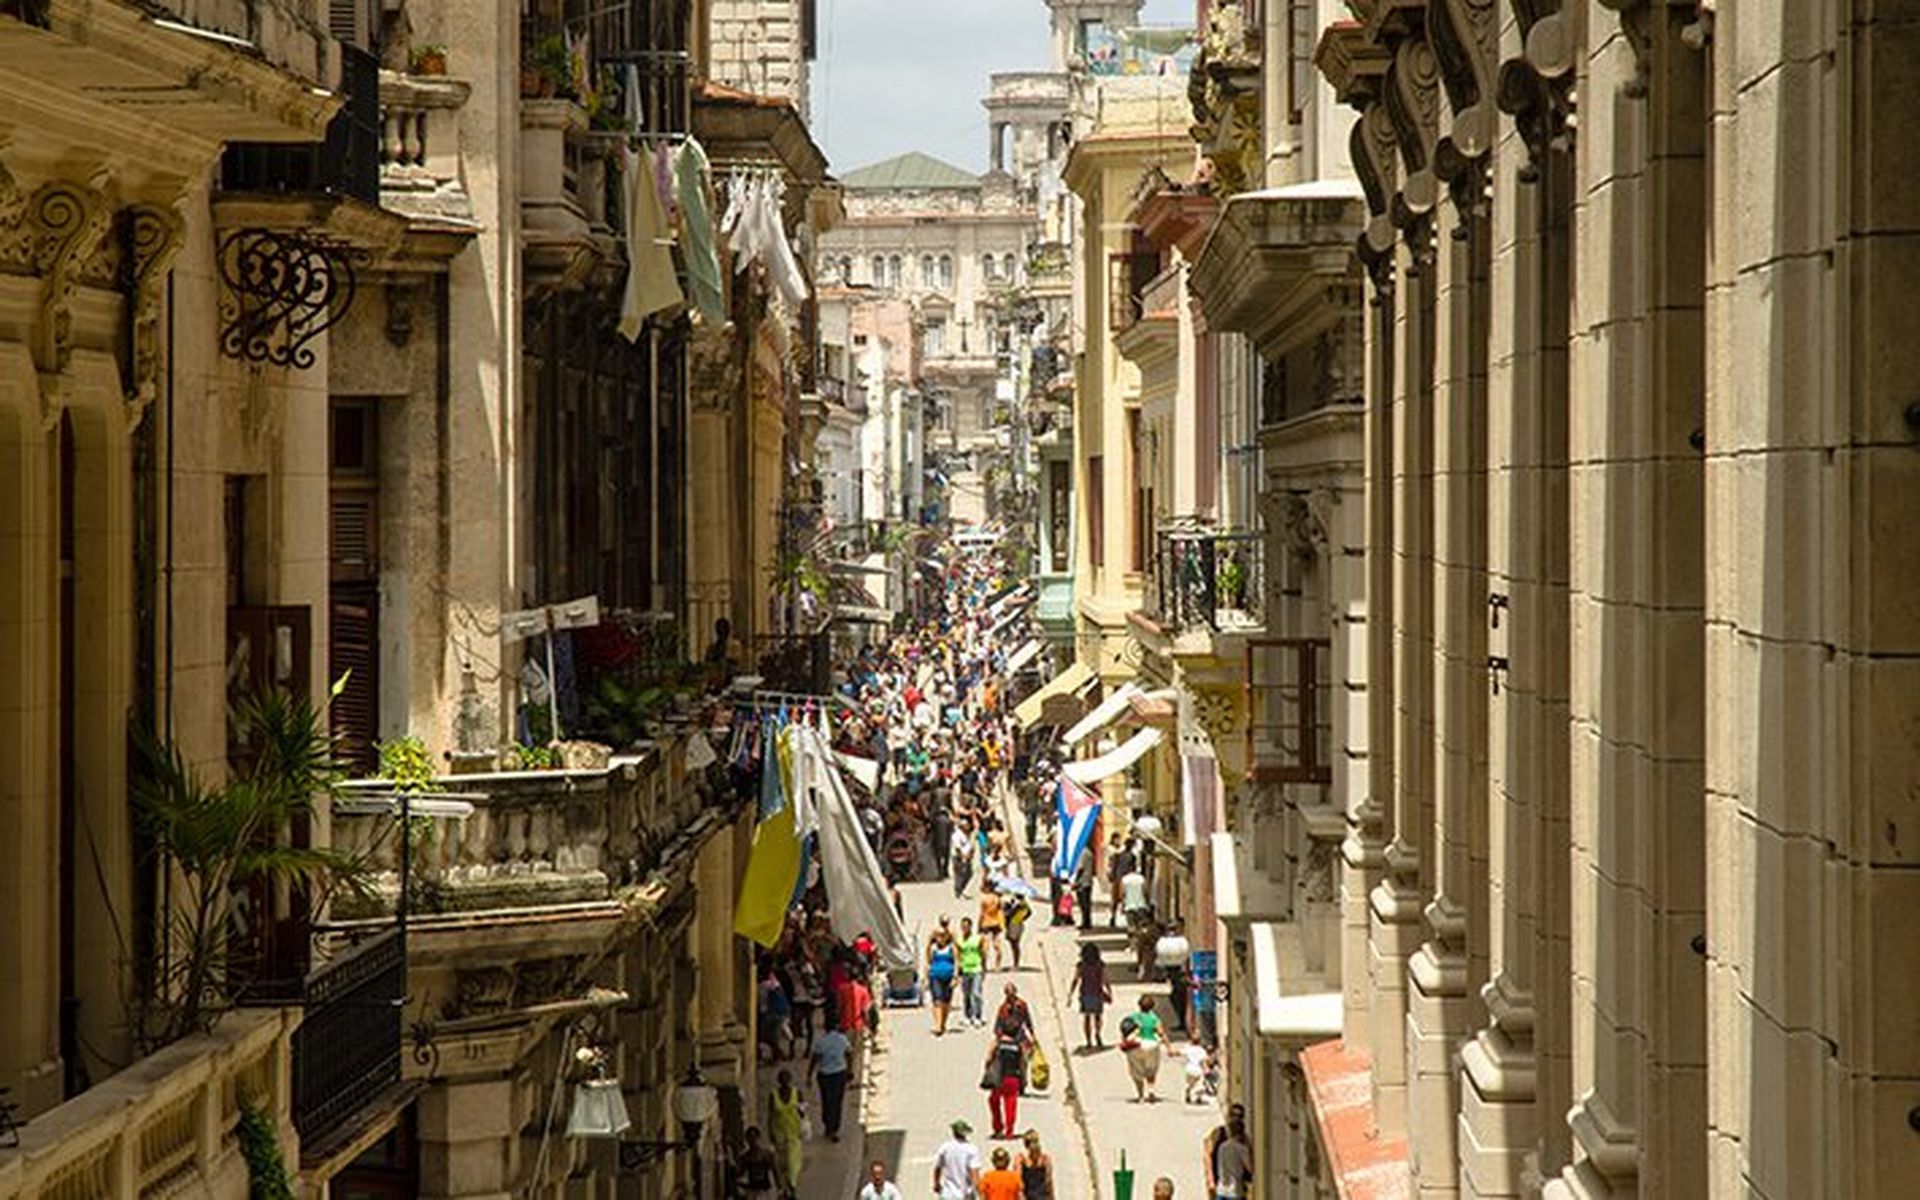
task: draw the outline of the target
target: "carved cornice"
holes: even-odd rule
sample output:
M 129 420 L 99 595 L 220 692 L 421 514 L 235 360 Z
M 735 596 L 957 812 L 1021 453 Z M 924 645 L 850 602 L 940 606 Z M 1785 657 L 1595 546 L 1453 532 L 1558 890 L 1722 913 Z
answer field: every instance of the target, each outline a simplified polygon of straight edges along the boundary
M 1498 110 L 1496 105 L 1498 22 L 1495 0 L 1437 0 L 1428 10 L 1428 32 L 1440 69 L 1452 116 L 1436 145 L 1436 172 L 1448 186 L 1463 223 L 1458 231 L 1463 236 L 1486 207 L 1486 164 L 1497 133 Z
M 1570 149 L 1573 110 L 1572 77 L 1574 62 L 1573 29 L 1570 20 L 1559 10 L 1559 0 L 1509 0 L 1522 34 L 1523 54 L 1500 63 L 1495 92 L 1498 107 L 1515 118 L 1516 127 L 1528 149 L 1529 161 L 1519 173 L 1523 183 L 1538 179 L 1541 163 L 1549 151 Z
M 1629 98 L 1640 99 L 1646 97 L 1652 65 L 1652 40 L 1655 33 L 1656 9 L 1666 8 L 1680 11 L 1692 19 L 1679 31 L 1683 45 L 1696 50 L 1703 49 L 1711 37 L 1713 22 L 1712 0 L 1600 0 L 1601 5 L 1614 11 L 1634 57 L 1635 74 L 1621 89 Z
M 1188 95 L 1195 119 L 1192 134 L 1211 166 L 1210 186 L 1213 194 L 1223 198 L 1258 186 L 1262 176 L 1261 115 L 1261 63 L 1258 54 L 1249 49 L 1243 13 L 1237 4 L 1228 3 L 1215 6 L 1189 78 Z
M 1396 226 L 1410 231 L 1420 219 L 1431 213 L 1439 196 L 1439 180 L 1435 168 L 1435 151 L 1439 134 L 1439 63 L 1425 38 L 1408 37 L 1397 46 L 1384 100 L 1404 174 L 1391 211 Z
M 158 327 L 161 308 L 161 286 L 184 239 L 184 220 L 176 209 L 157 205 L 137 204 L 126 209 L 123 217 L 127 255 L 128 345 L 125 365 L 126 415 L 129 428 L 137 427 L 157 393 L 158 378 L 163 356 Z
M 29 233 L 32 269 L 42 278 L 41 298 L 30 346 L 40 381 L 41 419 L 50 429 L 65 402 L 66 373 L 73 351 L 73 304 L 80 280 L 80 268 L 97 253 L 112 228 L 113 211 L 102 176 L 87 184 L 55 180 L 39 186 L 26 205 L 25 222 Z

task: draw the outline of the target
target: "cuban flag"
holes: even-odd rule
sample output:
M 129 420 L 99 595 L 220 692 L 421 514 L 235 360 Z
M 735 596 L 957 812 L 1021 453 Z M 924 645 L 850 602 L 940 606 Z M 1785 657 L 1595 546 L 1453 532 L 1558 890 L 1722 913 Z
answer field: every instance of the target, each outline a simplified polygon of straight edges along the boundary
M 1082 855 L 1088 850 L 1100 812 L 1101 806 L 1097 793 L 1063 776 L 1057 784 L 1056 811 L 1060 827 L 1051 871 L 1056 878 L 1067 879 L 1072 877 Z

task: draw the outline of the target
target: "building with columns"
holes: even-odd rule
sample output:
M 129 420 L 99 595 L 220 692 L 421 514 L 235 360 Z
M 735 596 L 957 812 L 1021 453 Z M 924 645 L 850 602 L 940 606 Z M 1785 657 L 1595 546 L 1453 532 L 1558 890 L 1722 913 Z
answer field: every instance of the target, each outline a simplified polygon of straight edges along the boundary
M 1355 253 L 1366 271 L 1366 768 L 1347 793 L 1343 1034 L 1301 1052 L 1294 1085 L 1311 1109 L 1314 1152 L 1281 1194 L 1347 1195 L 1397 1174 L 1396 1195 L 1894 1197 L 1920 1177 L 1907 934 L 1916 886 L 1905 844 L 1914 704 L 1911 541 L 1885 532 L 1917 497 L 1899 318 L 1880 296 L 1907 253 L 1899 199 L 1916 175 L 1896 96 L 1914 27 L 1838 6 L 1362 3 L 1323 32 L 1315 62 L 1356 117 L 1352 142 L 1367 209 Z
M 242 1147 L 264 1131 L 299 1194 L 711 1196 L 719 1147 L 754 1100 L 751 970 L 730 918 L 752 818 L 724 779 L 687 758 L 724 672 L 693 669 L 713 614 L 739 616 L 726 659 L 745 673 L 783 623 L 766 580 L 796 463 L 812 461 L 813 324 L 806 299 L 775 302 L 762 265 L 736 272 L 721 240 L 721 320 L 694 314 L 691 205 L 665 267 L 684 297 L 620 328 L 632 251 L 628 147 L 704 143 L 706 222 L 716 227 L 734 165 L 781 179 L 781 225 L 809 276 L 813 233 L 839 215 L 797 101 L 715 82 L 709 4 L 538 2 L 514 21 L 431 0 L 375 6 L 264 0 L 228 9 L 52 3 L 0 4 L 0 691 L 15 735 L 0 781 L 0 1087 L 21 1139 L 0 1149 L 0 1196 L 242 1195 L 264 1184 Z M 372 773 L 381 741 L 409 747 L 442 796 L 399 821 L 390 782 L 355 781 L 274 834 L 350 857 L 365 889 L 249 885 L 208 944 L 225 965 L 199 1026 L 183 1030 L 156 1021 L 179 1009 L 179 861 L 161 862 L 140 798 L 154 771 L 133 747 L 151 734 L 215 790 L 248 765 L 228 704 L 255 691 L 297 694 L 320 704 L 352 772 Z M 575 686 L 536 703 L 552 678 L 503 614 L 556 607 L 582 627 L 567 645 Z M 569 1107 L 603 1069 L 633 1121 L 625 1139 L 569 1135 Z M 672 685 L 675 710 L 622 713 L 592 686 L 616 671 Z M 718 1105 L 700 1137 L 676 1116 L 672 1098 L 697 1069 Z M 583 41 L 584 71 L 555 60 L 567 33 Z

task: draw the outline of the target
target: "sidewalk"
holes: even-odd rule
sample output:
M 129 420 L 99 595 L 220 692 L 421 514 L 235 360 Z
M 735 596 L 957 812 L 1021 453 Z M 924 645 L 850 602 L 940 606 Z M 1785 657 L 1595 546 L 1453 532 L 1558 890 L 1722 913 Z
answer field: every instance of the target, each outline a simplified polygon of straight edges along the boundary
M 978 1086 L 990 1039 L 989 1031 L 966 1026 L 957 1001 L 945 1037 L 931 1034 L 931 1006 L 883 1009 L 882 1028 L 888 1051 L 874 1062 L 865 1117 L 864 1161 L 881 1160 L 909 1198 L 930 1196 L 933 1160 L 954 1119 L 963 1118 L 975 1127 L 971 1141 L 987 1156 L 998 1146 L 1017 1153 L 1019 1142 L 993 1142 L 985 1095 Z M 998 1005 L 1004 983 L 1013 982 L 1030 1004 L 1040 1042 L 1054 1072 L 1049 1092 L 1028 1094 L 1019 1102 L 1018 1129 L 1036 1129 L 1054 1160 L 1058 1200 L 1081 1200 L 1095 1195 L 1066 1086 L 1066 1044 L 1044 971 L 1034 963 L 1032 936 L 1025 968 L 987 971 L 988 1016 Z M 901 890 L 907 927 L 921 946 L 943 912 L 955 920 L 976 910 L 978 893 L 972 889 L 964 901 L 955 900 L 947 881 L 902 884 Z M 802 1189 L 805 1200 L 853 1200 L 855 1187 L 835 1192 L 825 1180 L 820 1191 Z
M 853 1067 L 855 1077 L 845 1099 L 840 1143 L 829 1142 L 820 1127 L 821 1117 L 819 1091 L 812 1083 L 810 1062 L 801 1056 L 775 1063 L 762 1063 L 757 1074 L 759 1086 L 754 1108 L 747 1116 L 747 1123 L 767 1130 L 769 1101 L 779 1070 L 788 1069 L 804 1093 L 816 1136 L 806 1144 L 799 1190 L 801 1200 L 833 1200 L 855 1196 L 867 1161 L 862 1130 L 868 1119 L 875 1077 L 884 1075 L 888 1058 L 887 1039 L 890 1031 L 884 1021 L 874 1046 L 857 1054 Z
M 1039 957 L 1050 985 L 1046 990 L 1054 1026 L 1073 1050 L 1054 1060 L 1056 1072 L 1065 1066 L 1077 1122 L 1095 1170 L 1094 1189 L 1065 1195 L 1111 1197 L 1113 1173 L 1123 1147 L 1133 1173 L 1135 1200 L 1150 1198 L 1153 1179 L 1164 1175 L 1174 1182 L 1178 1200 L 1204 1197 L 1203 1141 L 1223 1116 L 1217 1103 L 1209 1101 L 1188 1105 L 1183 1102 L 1184 1074 L 1179 1052 L 1187 1043 L 1185 1030 L 1168 1031 L 1167 1056 L 1157 1079 L 1158 1103 L 1138 1103 L 1118 1044 L 1120 1017 L 1137 1009 L 1141 995 L 1153 994 L 1163 1019 L 1170 1010 L 1165 984 L 1137 982 L 1124 931 L 1105 927 L 1108 906 L 1103 894 L 1096 897 L 1093 931 L 1052 926 L 1043 901 L 1039 906 L 1029 935 L 1030 957 Z M 1103 1018 L 1106 1049 L 1081 1050 L 1079 1009 L 1072 982 L 1082 940 L 1099 945 L 1114 999 Z M 1023 825 L 1007 822 L 1024 854 Z M 1003 807 L 1004 819 L 1017 815 L 1009 804 Z

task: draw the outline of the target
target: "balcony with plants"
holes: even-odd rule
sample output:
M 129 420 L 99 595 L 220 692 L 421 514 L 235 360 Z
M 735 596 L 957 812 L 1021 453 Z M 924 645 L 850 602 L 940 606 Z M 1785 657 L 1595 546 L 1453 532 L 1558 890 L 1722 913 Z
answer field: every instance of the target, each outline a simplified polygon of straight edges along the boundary
M 1257 632 L 1264 623 L 1264 537 L 1257 532 L 1217 530 L 1195 522 L 1164 527 L 1157 533 L 1150 592 L 1152 617 L 1168 634 L 1202 633 L 1210 635 Z

